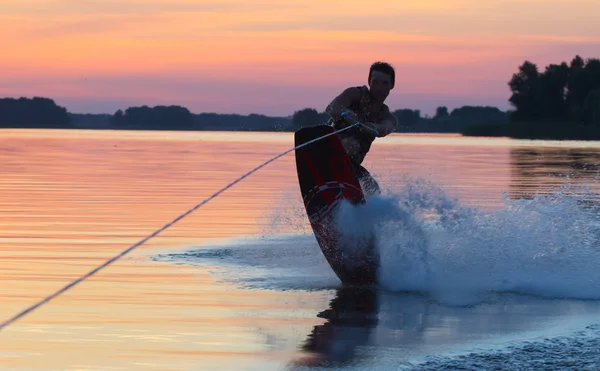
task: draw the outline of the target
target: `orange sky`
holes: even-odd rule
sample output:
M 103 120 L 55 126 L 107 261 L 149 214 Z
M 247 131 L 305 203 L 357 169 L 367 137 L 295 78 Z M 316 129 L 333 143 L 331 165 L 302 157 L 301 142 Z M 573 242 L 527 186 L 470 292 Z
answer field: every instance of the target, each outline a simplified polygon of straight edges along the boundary
M 391 108 L 416 108 L 431 114 L 439 104 L 452 108 L 467 104 L 491 104 L 506 109 L 509 92 L 506 84 L 521 62 L 528 59 L 543 67 L 549 63 L 568 61 L 577 53 L 585 58 L 600 57 L 600 28 L 596 18 L 600 11 L 600 0 L 380 0 L 375 2 L 348 0 L 195 0 L 0 0 L 0 70 L 4 72 L 0 85 L 0 96 L 47 96 L 74 112 L 112 112 L 131 105 L 180 104 L 195 112 L 263 113 L 273 115 L 286 115 L 305 107 L 323 108 L 345 86 L 365 84 L 369 64 L 376 60 L 387 60 L 397 68 L 398 84 L 388 100 Z

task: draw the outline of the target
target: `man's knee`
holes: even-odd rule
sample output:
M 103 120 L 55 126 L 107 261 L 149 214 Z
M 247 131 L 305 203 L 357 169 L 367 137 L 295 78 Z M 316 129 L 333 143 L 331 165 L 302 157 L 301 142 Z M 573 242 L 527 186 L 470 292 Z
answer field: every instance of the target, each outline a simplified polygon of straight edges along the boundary
M 361 179 L 359 179 L 359 182 L 366 196 L 377 195 L 381 193 L 380 187 L 376 180 L 372 177 L 372 176 L 369 175 L 365 176 Z
M 364 167 L 360 166 L 357 172 L 357 176 L 362 189 L 366 196 L 369 196 L 381 193 L 380 187 L 376 180 L 372 176 Z

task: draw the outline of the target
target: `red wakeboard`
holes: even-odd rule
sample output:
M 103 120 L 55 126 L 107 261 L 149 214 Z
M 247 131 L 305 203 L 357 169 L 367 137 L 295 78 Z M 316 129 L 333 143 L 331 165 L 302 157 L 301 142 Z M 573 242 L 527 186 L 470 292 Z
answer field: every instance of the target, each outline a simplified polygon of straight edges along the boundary
M 317 241 L 326 259 L 337 276 L 345 284 L 375 284 L 377 279 L 378 258 L 376 253 L 374 236 L 348 238 L 337 224 L 335 218 L 339 206 L 345 200 L 356 207 L 365 203 L 365 196 L 338 135 L 332 135 L 295 150 L 297 172 L 300 189 L 307 215 Z M 333 127 L 326 125 L 303 128 L 295 132 L 295 147 L 333 132 Z

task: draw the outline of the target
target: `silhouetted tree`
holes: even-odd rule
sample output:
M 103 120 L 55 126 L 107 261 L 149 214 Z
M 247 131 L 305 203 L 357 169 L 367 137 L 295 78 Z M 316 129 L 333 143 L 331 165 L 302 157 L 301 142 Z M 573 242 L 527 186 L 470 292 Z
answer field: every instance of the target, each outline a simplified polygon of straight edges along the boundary
M 434 119 L 444 119 L 448 117 L 449 117 L 449 115 L 448 108 L 444 106 L 440 107 L 437 107 L 435 117 L 434 115 Z
M 534 96 L 535 102 L 535 116 L 539 119 L 564 119 L 567 115 L 567 105 L 566 100 L 567 86 L 569 75 L 569 68 L 565 62 L 559 65 L 552 64 L 546 67 L 545 72 L 540 75 L 536 83 Z
M 502 111 L 496 107 L 486 106 L 463 106 L 455 109 L 450 113 L 450 117 L 452 120 L 461 121 L 462 126 L 475 125 L 479 125 L 486 124 L 484 125 L 506 123 L 508 119 L 508 116 L 506 112 Z
M 537 66 L 526 60 L 519 68 L 518 72 L 514 74 L 508 84 L 512 93 L 509 101 L 515 108 L 514 112 L 511 117 L 514 121 L 542 121 L 553 120 L 579 122 L 584 121 L 584 108 L 587 98 L 591 91 L 600 88 L 600 59 L 592 59 L 584 60 L 579 56 L 575 56 L 568 66 L 565 62 L 558 64 L 549 64 L 543 73 L 539 73 Z
M 330 116 L 325 113 L 318 113 L 315 109 L 311 108 L 305 108 L 294 113 L 292 119 L 292 128 L 297 129 L 304 127 L 308 127 L 317 125 L 325 123 Z
M 585 66 L 585 61 L 578 55 L 572 59 L 569 68 L 569 77 L 567 85 L 567 92 L 566 99 L 571 118 L 576 118 L 582 115 L 583 103 L 586 97 L 585 92 L 583 88 L 585 84 L 585 74 L 584 70 Z
M 94 128 L 103 129 L 111 129 L 112 125 L 113 115 L 107 114 L 83 114 L 67 113 L 70 117 L 72 125 L 75 127 L 87 129 L 86 128 L 96 129 Z
M 198 130 L 227 130 L 250 131 L 281 131 L 290 128 L 290 119 L 283 117 L 271 117 L 255 114 L 251 114 L 247 116 L 235 114 L 202 113 L 193 115 L 194 125 Z
M 584 105 L 582 115 L 584 124 L 600 126 L 600 88 L 590 92 L 587 97 Z
M 66 109 L 55 104 L 52 99 L 36 97 L 31 99 L 22 97 L 18 99 L 10 98 L 0 99 L 0 127 L 23 128 L 72 128 L 71 120 Z
M 404 109 L 398 109 L 392 113 L 397 117 L 400 126 L 414 126 L 419 124 L 421 120 L 420 110 Z
M 512 94 L 508 101 L 516 108 L 513 118 L 524 120 L 535 118 L 535 95 L 537 82 L 539 78 L 538 66 L 526 60 L 519 68 L 519 72 L 513 75 L 508 84 L 509 84 Z
M 125 110 L 124 114 L 120 114 L 118 110 L 113 117 L 113 124 L 121 128 L 132 129 L 159 130 L 188 130 L 193 129 L 193 121 L 190 111 L 186 108 L 178 106 L 157 106 L 153 107 L 143 106 L 141 107 L 130 107 Z

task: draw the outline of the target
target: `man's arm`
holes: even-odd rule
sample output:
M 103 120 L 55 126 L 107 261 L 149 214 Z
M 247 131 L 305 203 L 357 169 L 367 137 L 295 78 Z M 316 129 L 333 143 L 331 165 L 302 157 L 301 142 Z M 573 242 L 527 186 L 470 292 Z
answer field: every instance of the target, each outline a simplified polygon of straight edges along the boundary
M 377 131 L 377 137 L 384 137 L 396 130 L 398 123 L 397 117 L 393 114 L 386 107 L 386 112 L 383 119 L 377 123 L 374 123 L 373 126 Z
M 357 87 L 351 87 L 346 89 L 331 102 L 327 107 L 325 111 L 326 113 L 335 118 L 340 118 L 344 110 L 347 110 L 350 105 L 354 102 L 360 100 L 361 96 L 361 90 Z

